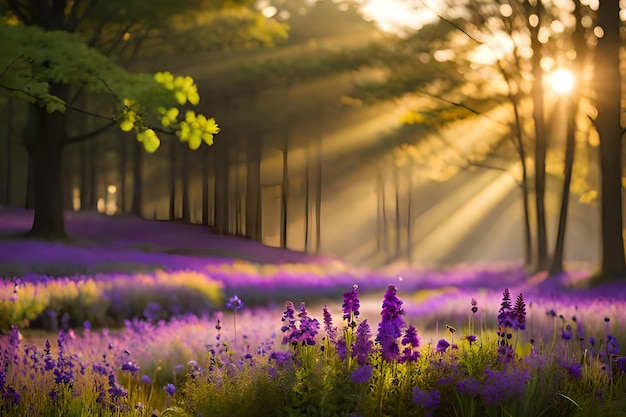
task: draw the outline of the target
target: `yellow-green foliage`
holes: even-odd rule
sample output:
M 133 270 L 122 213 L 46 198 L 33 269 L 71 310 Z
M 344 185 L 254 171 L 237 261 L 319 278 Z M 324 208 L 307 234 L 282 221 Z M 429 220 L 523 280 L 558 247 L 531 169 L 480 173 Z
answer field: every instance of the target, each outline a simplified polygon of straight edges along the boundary
M 49 301 L 49 294 L 37 286 L 30 283 L 23 283 L 19 285 L 19 290 L 10 282 L 0 282 L 0 329 L 8 329 L 12 324 L 21 327 L 26 327 L 46 309 Z
M 274 377 L 270 376 L 266 367 L 261 366 L 239 368 L 229 373 L 224 368 L 222 376 L 203 383 L 186 385 L 184 390 L 188 409 L 191 415 L 201 415 L 219 417 L 256 416 L 260 417 L 265 416 L 277 417 L 290 415 L 288 405 L 291 401 L 291 385 L 290 376 L 282 371 L 277 371 Z
M 326 264 L 285 263 L 279 265 L 271 264 L 259 264 L 240 260 L 236 260 L 231 264 L 223 264 L 216 267 L 212 266 L 207 267 L 207 271 L 217 271 L 226 272 L 230 274 L 240 274 L 267 277 L 274 277 L 306 274 L 307 276 L 326 277 L 330 277 L 337 273 L 346 272 L 348 268 L 346 265 L 340 262 L 333 262 Z
M 174 273 L 158 272 L 154 275 L 117 276 L 112 278 L 102 275 L 76 280 L 72 280 L 67 278 L 36 283 L 20 283 L 17 287 L 11 282 L 7 281 L 0 283 L 0 329 L 8 329 L 13 324 L 25 329 L 38 318 L 47 313 L 52 313 L 60 318 L 65 314 L 69 315 L 70 325 L 78 325 L 87 320 L 96 325 L 118 324 L 125 318 L 140 317 L 148 304 L 157 303 L 165 309 L 164 314 L 168 316 L 175 312 L 173 306 L 181 307 L 182 312 L 201 312 L 214 310 L 222 301 L 222 284 L 203 274 L 188 271 Z

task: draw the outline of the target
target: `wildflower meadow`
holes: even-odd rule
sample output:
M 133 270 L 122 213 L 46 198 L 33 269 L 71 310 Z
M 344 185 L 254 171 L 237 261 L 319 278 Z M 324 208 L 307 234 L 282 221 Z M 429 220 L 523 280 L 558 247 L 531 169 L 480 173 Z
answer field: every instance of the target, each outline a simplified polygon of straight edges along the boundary
M 0 287 L 0 415 L 9 417 L 36 416 L 516 416 L 625 416 L 626 410 L 626 286 L 619 283 L 581 289 L 584 272 L 538 279 L 511 265 L 438 270 L 364 271 L 330 260 L 261 263 L 257 261 L 193 255 L 186 264 L 179 253 L 146 252 L 147 264 L 162 268 L 133 271 L 132 250 L 114 246 L 87 253 L 85 246 L 54 247 L 58 256 L 37 261 L 36 272 L 14 275 L 11 271 L 24 270 L 45 244 L 37 243 L 28 250 L 0 259 L 2 281 Z M 105 265 L 104 256 L 128 267 L 114 272 L 96 265 Z M 28 245 L 5 239 L 0 242 L 0 257 L 17 245 Z M 44 271 L 69 271 L 63 276 Z M 78 272 L 70 274 L 74 262 Z

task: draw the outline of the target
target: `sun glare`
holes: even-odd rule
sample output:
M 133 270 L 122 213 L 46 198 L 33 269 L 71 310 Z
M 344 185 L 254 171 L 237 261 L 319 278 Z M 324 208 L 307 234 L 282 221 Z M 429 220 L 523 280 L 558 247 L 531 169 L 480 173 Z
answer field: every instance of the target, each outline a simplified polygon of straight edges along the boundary
M 556 92 L 564 94 L 571 92 L 574 86 L 575 80 L 573 74 L 569 70 L 563 69 L 559 69 L 552 72 L 550 82 L 552 87 Z
M 366 19 L 375 21 L 384 31 L 391 33 L 401 33 L 408 29 L 417 29 L 436 18 L 436 14 L 431 10 L 423 9 L 417 10 L 405 1 L 399 0 L 366 0 L 361 7 L 361 11 Z

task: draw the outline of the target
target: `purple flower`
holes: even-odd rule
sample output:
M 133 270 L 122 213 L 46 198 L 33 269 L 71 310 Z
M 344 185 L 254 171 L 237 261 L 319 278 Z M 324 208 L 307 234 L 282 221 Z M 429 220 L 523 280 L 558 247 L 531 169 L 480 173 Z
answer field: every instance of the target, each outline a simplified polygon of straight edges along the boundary
M 318 332 L 320 326 L 319 322 L 315 319 L 309 317 L 305 317 L 300 319 L 300 327 L 301 339 L 302 343 L 311 346 L 317 344 L 315 339 Z
M 392 322 L 380 322 L 378 330 L 378 334 L 375 340 L 380 344 L 382 357 L 384 361 L 391 362 L 400 359 L 400 351 L 397 343 L 397 339 L 400 335 L 399 330 L 394 326 Z
M 165 392 L 171 396 L 173 396 L 176 392 L 177 391 L 175 386 L 174 385 L 170 383 L 170 384 L 165 385 L 163 389 L 164 389 Z
M 330 341 L 334 343 L 336 341 L 337 333 L 337 328 L 332 326 L 332 317 L 329 311 L 328 310 L 326 304 L 323 309 L 323 314 L 324 328 L 325 332 L 328 337 Z
M 582 375 L 582 371 L 580 363 L 574 362 L 575 363 L 570 363 L 566 361 L 562 361 L 561 365 L 568 373 L 571 376 L 575 379 L 579 379 Z
M 611 355 L 618 355 L 620 351 L 620 346 L 619 342 L 615 337 L 610 334 L 607 334 L 607 353 Z
M 624 372 L 626 372 L 626 357 L 619 357 L 616 361 L 617 368 L 621 371 Z
M 343 293 L 344 301 L 342 305 L 343 316 L 344 320 L 350 320 L 349 326 L 356 327 L 356 323 L 355 319 L 359 316 L 359 312 L 360 304 L 357 292 L 358 288 L 358 285 L 354 284 L 351 291 Z
M 520 293 L 517 298 L 516 303 L 513 309 L 513 314 L 515 318 L 515 328 L 521 330 L 525 330 L 526 314 L 526 305 L 524 301 L 522 293 Z
M 153 383 L 152 382 L 151 378 L 147 375 L 143 375 L 140 380 L 141 383 L 148 384 L 148 385 Z
M 145 308 L 143 311 L 143 316 L 149 321 L 153 322 L 157 320 L 162 313 L 162 309 L 161 305 L 157 302 L 150 302 Z
M 2 394 L 2 403 L 8 405 L 9 407 L 13 406 L 17 406 L 21 401 L 21 396 L 16 391 L 13 387 L 9 386 L 6 390 L 7 391 Z
M 450 345 L 448 341 L 444 339 L 440 339 L 437 344 L 436 348 L 436 352 L 439 353 L 444 353 Z
M 357 368 L 351 373 L 350 377 L 351 381 L 358 383 L 363 383 L 367 382 L 371 379 L 373 372 L 373 366 L 369 365 L 365 365 Z
M 11 331 L 9 339 L 9 343 L 12 349 L 13 353 L 13 361 L 15 365 L 18 365 L 18 356 L 20 341 L 20 335 L 21 337 L 19 330 L 17 326 L 12 325 L 11 327 Z
M 315 319 L 309 317 L 304 303 L 302 303 L 296 319 L 293 303 L 287 300 L 286 305 L 286 309 L 281 320 L 286 323 L 281 327 L 281 331 L 284 333 L 283 337 L 282 344 L 286 344 L 290 343 L 294 346 L 301 342 L 302 344 L 309 345 L 315 345 L 316 343 L 315 338 L 320 327 L 319 322 Z M 297 324 L 299 321 L 299 327 Z
M 239 299 L 237 295 L 234 295 L 234 296 L 230 298 L 226 304 L 226 307 L 233 310 L 237 310 L 242 309 L 244 305 L 243 301 Z
M 477 339 L 475 335 L 469 335 L 464 338 L 470 343 L 471 346 L 474 342 L 476 342 Z
M 401 363 L 408 362 L 416 362 L 420 355 L 418 350 L 420 343 L 416 328 L 412 325 L 409 325 L 401 341 L 401 343 L 404 347 L 400 361 Z
M 355 342 L 353 343 L 352 350 L 352 356 L 357 358 L 357 363 L 362 366 L 369 362 L 369 357 L 372 352 L 373 348 L 373 342 L 370 340 L 371 336 L 371 332 L 370 327 L 367 320 L 363 320 L 357 327 L 356 336 Z
M 511 297 L 510 292 L 507 287 L 503 292 L 503 296 L 498 316 L 498 323 L 500 327 L 508 328 L 512 327 L 512 312 Z
M 475 378 L 471 376 L 467 378 L 460 381 L 457 385 L 457 389 L 461 394 L 465 394 L 473 398 L 477 397 L 480 393 L 481 387 L 479 381 Z
M 286 344 L 290 342 L 295 331 L 297 333 L 295 313 L 294 303 L 288 300 L 285 304 L 285 310 L 281 319 L 284 323 L 280 331 L 284 333 L 282 344 Z
M 573 335 L 572 328 L 570 324 L 567 324 L 562 330 L 561 337 L 564 341 L 570 341 Z
M 291 363 L 291 356 L 288 352 L 280 351 L 274 351 L 269 355 L 269 359 L 274 361 L 278 366 L 285 366 Z
M 301 302 L 300 310 L 298 314 L 300 323 L 299 331 L 300 335 L 300 340 L 303 344 L 310 345 L 315 345 L 316 343 L 315 338 L 318 333 L 320 326 L 318 320 L 313 318 L 309 317 L 304 302 Z
M 115 399 L 116 398 L 123 397 L 127 396 L 128 392 L 120 385 L 117 383 L 116 378 L 114 374 L 109 374 L 109 387 L 108 391 L 111 396 Z
M 477 304 L 477 300 L 474 298 L 472 298 L 471 301 L 471 310 L 473 314 L 476 314 L 478 310 Z
M 440 402 L 440 395 L 439 391 L 435 390 L 430 390 L 426 391 L 421 389 L 417 387 L 413 387 L 412 392 L 413 402 L 417 405 L 424 408 L 427 416 L 432 416 L 435 408 L 439 406 Z
M 376 342 L 380 343 L 383 360 L 387 361 L 391 361 L 399 359 L 399 348 L 397 344 L 397 338 L 401 336 L 401 328 L 404 327 L 405 323 L 401 316 L 405 313 L 402 307 L 403 302 L 396 297 L 397 288 L 393 285 L 389 285 L 383 299 L 381 315 L 381 321 L 378 327 L 378 334 L 376 338 Z
M 341 361 L 344 361 L 347 357 L 347 347 L 345 339 L 341 339 L 337 341 L 336 348 L 337 353 Z
M 128 363 L 124 363 L 121 368 L 123 370 L 121 371 L 126 371 L 130 372 L 133 376 L 140 370 L 139 366 L 131 362 L 126 362 Z
M 485 403 L 491 406 L 501 404 L 507 400 L 513 398 L 520 397 L 526 392 L 527 382 L 531 379 L 528 370 L 511 367 L 508 371 L 492 370 L 488 368 L 485 371 L 486 378 L 483 386 L 482 395 Z

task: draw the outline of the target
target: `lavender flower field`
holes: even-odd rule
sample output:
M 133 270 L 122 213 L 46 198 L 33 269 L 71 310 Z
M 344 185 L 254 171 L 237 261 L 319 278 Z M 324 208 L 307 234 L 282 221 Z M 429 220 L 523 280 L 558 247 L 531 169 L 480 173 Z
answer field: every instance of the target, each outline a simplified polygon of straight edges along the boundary
M 11 416 L 558 416 L 626 416 L 626 284 L 619 283 L 583 288 L 587 270 L 556 277 L 529 276 L 517 265 L 467 266 L 444 270 L 426 270 L 399 265 L 376 271 L 356 268 L 334 259 L 269 248 L 239 239 L 209 235 L 202 227 L 69 212 L 67 222 L 72 241 L 64 244 L 20 240 L 15 235 L 28 229 L 30 217 L 20 210 L 0 210 L 0 358 L 0 416 Z

